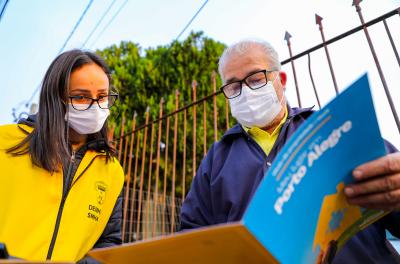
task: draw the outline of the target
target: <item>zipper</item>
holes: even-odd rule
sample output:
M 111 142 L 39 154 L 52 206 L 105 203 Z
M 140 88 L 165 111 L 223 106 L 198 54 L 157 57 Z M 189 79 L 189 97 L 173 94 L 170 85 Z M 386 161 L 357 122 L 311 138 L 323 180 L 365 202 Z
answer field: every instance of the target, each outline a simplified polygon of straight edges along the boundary
M 278 144 L 282 139 L 286 133 L 289 125 L 292 120 L 292 117 L 288 117 L 286 121 L 284 123 L 277 138 L 274 143 L 270 153 L 278 147 Z M 278 154 L 278 152 L 277 151 L 275 157 L 271 157 L 271 155 L 268 155 L 266 159 L 266 163 L 269 168 L 272 164 L 274 158 L 275 159 Z
M 263 158 L 265 162 L 265 164 L 263 168 L 263 177 L 264 177 L 267 170 L 267 168 L 271 167 L 273 158 L 275 158 L 276 157 L 278 153 L 276 153 L 275 157 L 273 157 L 270 155 L 266 155 L 266 154 L 259 144 L 250 136 L 246 133 L 245 132 L 248 141 L 250 141 L 256 148 L 260 154 Z M 270 153 L 277 147 L 277 143 L 281 140 L 284 135 L 282 134 L 286 133 L 286 128 L 287 130 L 288 126 L 292 119 L 292 117 L 288 117 L 284 124 L 283 125 L 279 134 L 276 140 L 275 141 Z
M 58 233 L 59 228 L 62 214 L 66 199 L 70 189 L 71 182 L 73 177 L 72 172 L 75 162 L 75 155 L 76 153 L 73 149 L 72 153 L 70 163 L 68 167 L 67 176 L 65 179 L 68 181 L 64 188 L 64 185 L 63 187 L 63 191 L 62 198 L 57 215 L 55 227 L 53 233 L 52 239 L 51 241 L 46 259 L 49 260 L 51 259 L 55 244 Z
M 73 183 L 73 181 L 74 175 L 72 175 L 74 164 L 75 166 L 76 151 L 72 151 L 71 160 L 70 165 L 69 163 L 68 170 L 66 180 L 68 180 L 68 182 L 64 189 L 64 186 L 63 189 L 63 193 L 62 198 L 58 212 L 51 242 L 49 248 L 46 260 L 51 260 L 51 259 L 55 244 L 58 233 L 60 223 L 65 202 L 69 192 L 72 187 L 86 171 L 92 164 L 94 160 L 98 157 L 103 155 L 96 155 L 90 162 L 82 172 L 76 179 Z M 80 150 L 84 147 L 82 147 L 76 152 L 80 152 Z

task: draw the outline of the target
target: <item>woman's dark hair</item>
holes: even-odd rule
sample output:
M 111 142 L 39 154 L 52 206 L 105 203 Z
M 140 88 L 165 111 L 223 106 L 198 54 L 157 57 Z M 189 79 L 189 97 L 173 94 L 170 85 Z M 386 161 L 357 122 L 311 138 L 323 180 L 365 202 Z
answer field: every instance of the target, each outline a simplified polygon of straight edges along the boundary
M 96 54 L 91 52 L 75 49 L 63 53 L 56 57 L 49 67 L 44 77 L 42 84 L 39 102 L 39 108 L 33 130 L 24 140 L 6 152 L 18 155 L 29 153 L 34 164 L 47 170 L 52 173 L 58 170 L 60 165 L 67 161 L 71 155 L 71 152 L 68 140 L 68 129 L 65 119 L 66 112 L 68 108 L 69 94 L 69 85 L 71 73 L 85 65 L 91 64 L 95 64 L 102 68 L 106 74 L 111 85 L 111 78 L 110 71 L 104 60 Z M 106 148 L 107 160 L 115 154 L 115 150 L 108 141 L 107 132 L 107 122 L 106 122 L 99 132 L 88 136 L 88 141 L 101 139 L 105 141 Z

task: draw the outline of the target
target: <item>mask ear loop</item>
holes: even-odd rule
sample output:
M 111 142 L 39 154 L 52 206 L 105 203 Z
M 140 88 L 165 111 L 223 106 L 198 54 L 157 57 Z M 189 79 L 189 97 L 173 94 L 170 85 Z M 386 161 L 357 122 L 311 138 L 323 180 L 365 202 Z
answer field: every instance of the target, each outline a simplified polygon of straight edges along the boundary
M 284 106 L 282 106 L 282 102 L 283 102 L 285 98 L 285 102 L 286 102 L 285 89 L 284 91 L 283 89 L 282 97 L 279 101 L 279 103 L 282 107 L 287 107 L 287 103 L 284 104 L 286 105 Z M 275 86 L 274 88 L 273 84 L 277 79 L 279 75 L 278 73 L 277 73 L 273 81 L 269 81 L 267 82 L 271 82 L 271 83 L 275 90 Z M 275 92 L 276 94 L 276 91 Z
M 279 74 L 276 74 L 276 75 L 273 81 L 269 81 L 266 83 L 270 82 L 273 86 L 273 84 L 277 79 Z

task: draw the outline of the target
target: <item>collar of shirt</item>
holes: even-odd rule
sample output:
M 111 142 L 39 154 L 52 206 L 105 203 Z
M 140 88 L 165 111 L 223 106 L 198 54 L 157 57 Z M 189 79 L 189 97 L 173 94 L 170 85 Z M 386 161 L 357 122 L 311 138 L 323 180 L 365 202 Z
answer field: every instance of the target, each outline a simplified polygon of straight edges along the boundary
M 288 116 L 288 111 L 286 107 L 285 109 L 285 114 L 284 116 L 277 127 L 276 127 L 272 133 L 268 133 L 268 132 L 260 128 L 256 127 L 249 128 L 244 126 L 242 126 L 244 130 L 248 133 L 250 137 L 252 137 L 268 156 L 278 136 L 280 131 Z

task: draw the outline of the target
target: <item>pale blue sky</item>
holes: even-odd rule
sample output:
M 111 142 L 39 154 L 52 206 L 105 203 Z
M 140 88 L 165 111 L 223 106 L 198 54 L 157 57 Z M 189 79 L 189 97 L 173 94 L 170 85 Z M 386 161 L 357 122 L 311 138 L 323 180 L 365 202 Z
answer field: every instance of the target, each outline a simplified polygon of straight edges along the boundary
M 283 37 L 287 29 L 292 36 L 292 50 L 295 55 L 321 42 L 320 32 L 315 24 L 315 12 L 322 16 L 327 40 L 360 24 L 355 8 L 351 6 L 353 0 L 339 1 L 307 0 L 300 1 L 280 0 L 244 0 L 240 1 L 210 0 L 181 38 L 183 40 L 191 30 L 202 30 L 208 36 L 225 43 L 230 44 L 242 38 L 251 37 L 263 38 L 271 42 L 278 51 L 282 60 L 288 58 L 288 50 Z M 0 124 L 13 123 L 12 108 L 19 106 L 19 112 L 28 111 L 24 106 L 41 80 L 49 64 L 53 60 L 90 0 L 38 0 L 34 1 L 10 0 L 0 23 L 0 82 L 2 95 L 0 101 Z M 162 45 L 170 43 L 180 32 L 204 1 L 184 0 L 153 0 L 139 1 L 129 0 L 117 17 L 96 43 L 93 43 L 101 31 L 125 0 L 117 0 L 113 7 L 85 47 L 91 49 L 103 48 L 126 39 L 138 43 L 143 47 Z M 400 147 L 400 137 L 390 113 L 381 84 L 363 33 L 361 32 L 354 36 L 329 47 L 340 90 L 367 70 L 370 74 L 378 117 L 383 135 Z M 383 25 L 370 28 L 373 40 L 381 60 L 398 112 L 400 112 L 400 90 L 392 88 L 400 86 L 399 69 L 385 35 Z M 95 0 L 65 49 L 79 48 L 92 30 L 112 0 Z M 312 60 L 315 81 L 319 89 L 322 102 L 327 103 L 334 94 L 324 52 L 320 51 L 313 54 Z M 400 6 L 400 1 L 388 0 L 364 0 L 361 4 L 365 20 L 369 21 Z M 306 57 L 296 63 L 300 88 L 302 92 L 304 106 L 316 104 L 309 79 Z M 395 16 L 388 20 L 395 42 L 400 44 L 400 16 Z M 287 96 L 293 105 L 297 105 L 293 80 L 289 79 L 287 90 Z M 291 77 L 291 69 L 288 64 L 284 68 Z M 39 96 L 35 95 L 33 102 L 37 102 Z

